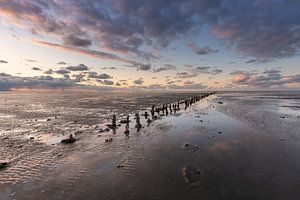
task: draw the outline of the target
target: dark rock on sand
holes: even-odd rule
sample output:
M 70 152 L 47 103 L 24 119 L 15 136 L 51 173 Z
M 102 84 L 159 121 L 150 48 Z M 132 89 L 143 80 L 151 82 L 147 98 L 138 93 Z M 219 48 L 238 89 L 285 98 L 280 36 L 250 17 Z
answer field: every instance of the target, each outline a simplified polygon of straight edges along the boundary
M 76 140 L 73 136 L 71 133 L 68 139 L 63 139 L 61 142 L 61 143 L 66 144 L 74 143 Z
M 201 171 L 192 166 L 185 166 L 187 167 L 183 168 L 183 176 L 187 184 L 192 185 L 197 185 L 201 178 Z
M 114 140 L 111 138 L 107 138 L 105 141 L 106 143 L 111 142 Z
M 287 117 L 284 116 L 280 116 L 280 118 L 285 119 Z
M 0 170 L 6 168 L 8 166 L 8 162 L 0 162 Z

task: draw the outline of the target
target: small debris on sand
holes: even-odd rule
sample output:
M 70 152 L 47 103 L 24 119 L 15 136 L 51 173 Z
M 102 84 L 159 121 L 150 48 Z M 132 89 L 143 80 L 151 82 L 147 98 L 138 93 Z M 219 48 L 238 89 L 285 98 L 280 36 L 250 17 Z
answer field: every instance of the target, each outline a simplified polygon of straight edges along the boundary
M 280 138 L 281 141 L 284 141 L 284 138 Z
M 77 131 L 74 133 L 75 135 L 83 133 L 82 131 Z
M 183 147 L 186 151 L 190 152 L 194 152 L 200 149 L 200 146 L 198 145 L 191 145 L 188 143 L 187 143 L 183 145 Z
M 107 138 L 105 141 L 106 143 L 111 142 L 114 140 L 111 138 Z
M 117 166 L 117 168 L 124 168 L 126 166 L 122 163 L 119 163 Z
M 287 117 L 284 116 L 280 116 L 280 118 L 285 119 Z
M 74 143 L 76 140 L 73 136 L 71 133 L 68 139 L 63 139 L 61 142 L 61 143 L 66 144 Z
M 185 166 L 187 167 L 183 168 L 183 176 L 185 180 L 186 183 L 190 185 L 197 185 L 200 180 L 201 176 L 201 171 L 192 166 Z
M 218 102 L 218 104 L 223 104 L 223 102 Z
M 32 140 L 35 138 L 33 137 L 28 138 L 31 140 Z

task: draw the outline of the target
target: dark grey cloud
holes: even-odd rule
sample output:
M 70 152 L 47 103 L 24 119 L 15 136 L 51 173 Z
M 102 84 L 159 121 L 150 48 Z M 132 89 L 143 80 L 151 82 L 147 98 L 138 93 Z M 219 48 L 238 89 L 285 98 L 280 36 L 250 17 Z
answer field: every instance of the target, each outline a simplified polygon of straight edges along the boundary
M 87 47 L 91 45 L 92 45 L 92 41 L 90 40 L 81 38 L 77 36 L 70 34 L 72 35 L 69 35 L 63 38 L 64 44 L 69 46 L 82 47 Z
M 198 74 L 194 73 L 182 72 L 178 72 L 177 74 L 176 72 L 176 77 L 179 78 L 184 78 L 182 79 L 187 78 L 192 78 L 198 76 Z
M 97 78 L 102 79 L 112 79 L 113 77 L 105 73 L 101 73 L 103 74 L 98 74 Z
M 245 62 L 246 63 L 250 64 L 248 63 L 254 63 L 258 62 L 258 59 L 251 59 Z
M 137 70 L 149 71 L 147 70 L 150 70 L 152 68 L 151 64 L 143 64 L 139 63 L 134 66 L 138 69 Z
M 198 47 L 195 43 L 191 43 L 189 44 L 188 45 L 188 46 L 191 50 L 192 48 L 192 51 L 198 55 L 205 55 L 209 54 L 216 53 L 219 51 L 215 49 L 213 49 L 207 46 L 203 47 Z
M 60 69 L 53 72 L 56 72 L 54 73 L 65 75 L 63 74 L 68 74 L 71 72 L 68 70 L 64 69 Z
M 113 81 L 109 80 L 97 80 L 98 82 L 104 85 L 112 85 L 115 83 Z
M 88 71 L 89 69 L 86 65 L 82 64 L 80 64 L 76 66 L 70 66 L 66 67 L 67 70 L 72 71 Z
M 154 74 L 155 73 L 163 71 L 176 70 L 176 66 L 175 66 L 171 64 L 164 64 L 164 66 L 162 67 L 158 67 L 160 68 L 153 69 Z
M 220 74 L 224 71 L 221 69 L 214 69 L 209 73 L 213 75 L 215 75 Z
M 4 60 L 0 60 L 0 64 L 3 63 L 4 64 L 8 63 L 8 62 Z
M 5 73 L 1 72 L 0 75 L 1 77 L 10 76 L 12 75 Z
M 72 80 L 77 83 L 83 82 L 87 80 L 85 78 L 86 74 L 81 74 L 83 73 L 79 74 L 73 74 L 72 77 L 73 79 Z
M 102 69 L 107 70 L 107 69 L 110 70 L 116 70 L 118 68 L 112 67 L 102 67 Z
M 32 70 L 37 71 L 41 71 L 41 69 L 37 67 L 32 67 Z
M 194 67 L 193 65 L 188 65 L 187 70 L 194 74 L 202 74 L 217 75 L 223 72 L 223 70 L 221 69 L 219 69 L 215 67 L 203 66 Z
M 31 59 L 25 59 L 25 61 L 33 63 L 37 63 L 38 61 Z
M 100 79 L 98 80 L 103 79 L 111 79 L 114 78 L 110 75 L 105 73 L 98 74 L 100 73 L 94 72 L 88 72 L 88 78 L 96 79 Z
M 49 74 L 47 75 L 53 74 L 53 70 L 51 69 L 47 69 L 49 70 L 44 71 L 44 74 Z
M 142 85 L 144 82 L 143 78 L 139 78 L 139 79 L 133 81 L 134 84 L 137 85 Z

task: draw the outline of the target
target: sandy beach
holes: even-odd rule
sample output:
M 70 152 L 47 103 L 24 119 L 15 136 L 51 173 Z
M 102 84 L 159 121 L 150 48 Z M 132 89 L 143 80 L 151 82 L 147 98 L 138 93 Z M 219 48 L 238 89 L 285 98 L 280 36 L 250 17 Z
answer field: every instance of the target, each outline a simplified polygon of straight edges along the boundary
M 12 137 L 12 131 L 17 132 L 18 126 L 0 133 L 2 160 L 8 160 L 11 164 L 0 171 L 0 199 L 210 199 L 300 199 L 300 193 L 298 189 L 300 185 L 300 179 L 297 173 L 300 169 L 300 162 L 299 158 L 300 146 L 299 137 L 300 121 L 299 116 L 300 92 L 279 94 L 269 93 L 218 93 L 205 98 L 186 109 L 182 108 L 175 113 L 170 113 L 148 123 L 141 117 L 142 126 L 138 131 L 132 122 L 129 127 L 129 134 L 124 134 L 125 125 L 121 125 L 114 131 L 103 132 L 106 122 L 88 125 L 75 123 L 70 123 L 64 127 L 73 133 L 77 141 L 72 144 L 61 145 L 60 141 L 68 136 L 67 131 L 62 134 L 49 133 L 45 134 L 37 133 L 29 134 L 23 130 L 23 134 L 16 134 Z M 51 118 L 51 123 L 60 123 Z M 7 118 L 1 120 L 7 123 Z M 46 118 L 42 123 L 48 123 Z M 117 121 L 122 117 L 117 116 Z

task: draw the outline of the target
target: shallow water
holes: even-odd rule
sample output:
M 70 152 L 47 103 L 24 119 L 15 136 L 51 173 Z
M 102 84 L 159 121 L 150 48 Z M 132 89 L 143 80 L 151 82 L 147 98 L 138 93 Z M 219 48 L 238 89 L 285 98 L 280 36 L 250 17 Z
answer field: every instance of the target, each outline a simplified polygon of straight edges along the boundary
M 66 130 L 83 130 L 75 136 L 80 140 L 71 145 L 53 145 L 45 144 L 45 140 L 51 138 L 48 134 L 40 134 L 33 141 L 26 139 L 24 143 L 37 152 L 31 152 L 13 162 L 14 166 L 0 172 L 1 178 L 0 193 L 1 199 L 176 199 L 300 199 L 300 179 L 297 173 L 300 169 L 300 149 L 298 112 L 291 112 L 281 108 L 283 99 L 285 105 L 292 106 L 300 103 L 298 98 L 284 98 L 280 95 L 276 98 L 276 94 L 250 93 L 227 93 L 212 96 L 185 110 L 181 110 L 168 116 L 163 116 L 148 125 L 143 118 L 142 123 L 144 127 L 139 132 L 131 124 L 129 138 L 122 132 L 126 129 L 122 126 L 114 132 L 99 133 L 98 128 L 93 125 L 66 123 L 60 126 Z M 192 184 L 188 181 L 185 169 L 195 169 L 191 176 Z M 4 135 L 13 134 L 19 136 L 16 130 L 4 132 L 1 141 L 12 140 L 8 139 L 3 140 Z M 110 136 L 114 141 L 108 144 L 103 141 Z M 25 170 L 24 173 L 19 173 L 20 169 Z M 264 96 L 272 96 L 271 100 Z M 33 161 L 28 161 L 27 155 Z M 30 162 L 30 166 L 25 167 Z

